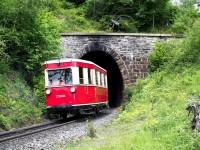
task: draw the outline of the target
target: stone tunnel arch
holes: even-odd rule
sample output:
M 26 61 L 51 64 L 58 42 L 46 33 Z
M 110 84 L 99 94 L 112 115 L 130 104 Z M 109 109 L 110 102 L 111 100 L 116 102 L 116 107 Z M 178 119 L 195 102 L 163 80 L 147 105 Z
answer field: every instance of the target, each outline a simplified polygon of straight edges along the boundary
M 87 45 L 86 45 L 79 55 L 78 57 L 85 60 L 89 60 L 93 62 L 106 69 L 107 70 L 108 78 L 108 82 L 109 106 L 112 107 L 117 107 L 121 105 L 123 98 L 124 83 L 128 80 L 127 76 L 128 72 L 126 70 L 126 66 L 125 66 L 123 61 L 119 54 L 115 53 L 117 52 L 103 45 L 101 45 L 98 43 L 91 43 Z

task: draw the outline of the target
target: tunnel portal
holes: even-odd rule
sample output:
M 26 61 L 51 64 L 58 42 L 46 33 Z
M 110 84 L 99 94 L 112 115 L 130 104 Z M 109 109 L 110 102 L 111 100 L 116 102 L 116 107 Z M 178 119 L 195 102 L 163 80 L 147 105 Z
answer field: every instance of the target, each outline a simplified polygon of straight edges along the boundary
M 135 84 L 137 80 L 143 78 L 147 75 L 149 70 L 148 67 L 149 63 L 148 58 L 149 54 L 153 51 L 154 44 L 156 41 L 167 40 L 175 37 L 168 34 L 149 34 L 127 33 L 61 33 L 62 45 L 62 49 L 61 53 L 62 57 L 67 58 L 80 58 L 92 61 L 100 66 L 104 68 L 108 71 L 109 98 L 109 103 L 110 107 L 117 107 L 122 103 L 124 87 L 127 87 Z

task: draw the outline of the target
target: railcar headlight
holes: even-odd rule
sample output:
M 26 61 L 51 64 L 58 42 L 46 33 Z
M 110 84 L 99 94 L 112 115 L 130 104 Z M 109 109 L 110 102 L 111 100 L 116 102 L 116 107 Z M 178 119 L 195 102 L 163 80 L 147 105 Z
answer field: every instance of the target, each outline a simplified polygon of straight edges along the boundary
M 76 92 L 76 88 L 75 87 L 71 87 L 70 90 L 71 93 L 75 93 Z
M 52 92 L 50 91 L 52 90 L 48 89 L 45 91 L 47 96 L 48 95 Z

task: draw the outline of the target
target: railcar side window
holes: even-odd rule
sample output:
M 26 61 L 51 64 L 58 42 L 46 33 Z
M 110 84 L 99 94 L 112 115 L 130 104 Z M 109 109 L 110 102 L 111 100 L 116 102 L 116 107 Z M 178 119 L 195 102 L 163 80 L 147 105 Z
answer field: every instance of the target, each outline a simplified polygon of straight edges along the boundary
M 71 68 L 67 68 L 69 69 L 65 69 L 65 76 L 64 81 L 65 79 L 65 84 L 72 84 L 72 72 Z
M 98 85 L 98 74 L 96 70 L 95 69 L 95 73 L 96 85 Z
M 107 87 L 107 76 L 105 74 L 104 77 L 105 87 Z
M 103 88 L 105 85 L 104 78 L 104 74 L 101 74 L 102 84 Z
M 56 86 L 68 84 L 72 84 L 72 72 L 71 68 L 67 68 L 65 69 L 49 70 L 48 71 L 48 85 L 51 86 Z
M 96 79 L 95 70 L 93 69 L 91 69 L 91 73 L 92 83 L 94 85 L 96 85 Z
M 80 84 L 83 84 L 84 83 L 83 76 L 83 68 L 79 68 L 79 78 Z
M 98 86 L 100 86 L 101 85 L 100 80 L 100 72 L 98 70 L 97 74 L 98 82 Z
M 103 86 L 102 75 L 100 72 L 100 86 Z
M 92 84 L 91 71 L 92 70 L 88 69 L 88 84 Z

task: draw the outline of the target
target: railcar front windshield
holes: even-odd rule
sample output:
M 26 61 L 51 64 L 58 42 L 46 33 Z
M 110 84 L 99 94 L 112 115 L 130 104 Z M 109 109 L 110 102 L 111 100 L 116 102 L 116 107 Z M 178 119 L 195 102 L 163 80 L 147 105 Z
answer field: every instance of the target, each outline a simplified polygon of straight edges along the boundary
M 48 86 L 62 86 L 68 84 L 72 84 L 72 69 L 70 68 L 65 68 L 67 69 L 62 69 L 50 70 L 46 71 L 48 72 Z

